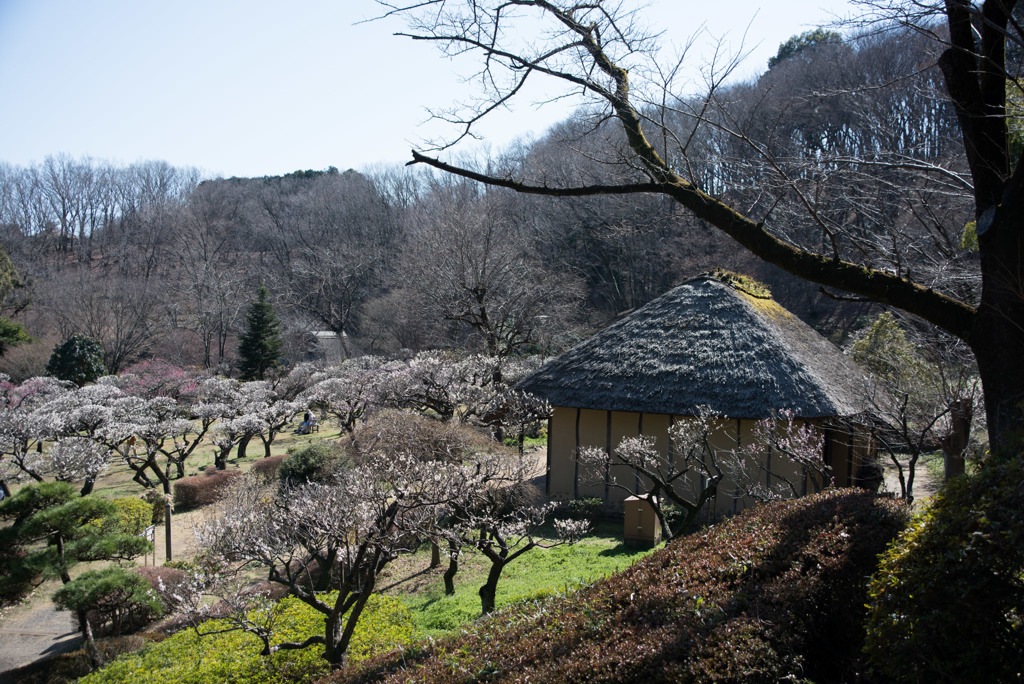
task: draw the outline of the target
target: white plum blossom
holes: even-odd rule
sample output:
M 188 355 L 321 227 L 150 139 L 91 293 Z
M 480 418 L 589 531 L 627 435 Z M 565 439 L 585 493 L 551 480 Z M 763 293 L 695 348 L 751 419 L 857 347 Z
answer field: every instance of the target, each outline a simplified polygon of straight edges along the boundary
M 86 437 L 70 436 L 55 441 L 48 449 L 49 461 L 48 466 L 56 480 L 66 482 L 84 480 L 88 483 L 94 482 L 97 477 L 109 468 L 112 456 L 111 450 Z
M 713 421 L 707 410 L 701 410 L 699 416 L 675 422 L 669 429 L 669 448 L 663 452 L 657 448 L 655 437 L 647 435 L 624 438 L 610 455 L 605 449 L 596 447 L 582 447 L 576 455 L 585 480 L 592 483 L 602 483 L 640 497 L 651 505 L 658 517 L 666 538 L 671 538 L 689 528 L 696 519 L 704 505 L 716 496 L 718 487 L 725 473 L 719 454 L 710 444 L 709 437 L 713 429 Z M 674 529 L 666 519 L 664 505 L 670 501 L 686 513 Z M 624 469 L 626 474 L 624 480 L 619 477 Z
M 740 473 L 737 478 L 742 484 L 745 494 L 757 500 L 764 501 L 798 497 L 804 493 L 804 487 L 807 482 L 818 491 L 832 485 L 833 478 L 824 456 L 824 434 L 819 428 L 805 421 L 798 421 L 792 410 L 781 410 L 773 416 L 757 421 L 754 426 L 752 439 L 748 445 L 739 451 L 737 462 Z M 799 466 L 800 480 L 792 480 L 776 470 L 768 471 L 765 465 L 767 454 L 776 453 Z M 765 473 L 770 473 L 770 485 L 765 482 Z
M 269 489 L 247 474 L 233 485 L 219 512 L 197 526 L 197 538 L 219 566 L 240 569 L 256 562 L 269 568 L 269 581 L 287 586 L 294 595 L 325 616 L 323 632 L 286 647 L 322 644 L 328 661 L 340 664 L 347 650 L 351 634 L 383 568 L 400 553 L 410 550 L 434 532 L 434 525 L 461 490 L 458 486 L 462 465 L 423 461 L 406 454 L 386 454 L 380 452 L 349 468 L 339 470 L 334 481 Z M 321 591 L 329 586 L 332 577 L 340 578 L 336 597 L 329 601 Z M 268 636 L 257 634 L 265 643 L 265 653 L 281 648 L 283 644 L 270 644 Z M 255 626 L 236 623 L 237 629 L 255 630 Z

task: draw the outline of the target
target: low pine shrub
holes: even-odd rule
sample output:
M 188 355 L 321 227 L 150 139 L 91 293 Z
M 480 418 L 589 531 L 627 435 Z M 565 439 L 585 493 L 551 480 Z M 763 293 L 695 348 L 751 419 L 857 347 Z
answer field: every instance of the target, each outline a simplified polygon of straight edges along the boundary
M 174 504 L 176 511 L 188 510 L 209 505 L 220 499 L 223 495 L 226 488 L 234 478 L 240 476 L 240 471 L 216 470 L 211 469 L 200 475 L 186 477 L 177 481 L 174 486 Z
M 64 585 L 54 594 L 54 602 L 59 608 L 70 611 L 86 611 L 96 634 L 124 634 L 135 630 L 163 613 L 163 604 L 143 577 L 118 567 L 99 570 L 88 570 L 72 582 Z
M 0 607 L 16 603 L 22 599 L 44 580 L 37 569 L 27 567 L 23 560 L 28 554 L 22 549 L 9 544 L 6 548 L 0 548 Z
M 379 656 L 331 675 L 325 682 L 436 682 L 501 680 L 559 682 L 700 682 L 719 681 L 771 682 L 795 680 L 836 681 L 854 680 L 859 672 L 867 591 L 865 578 L 874 570 L 877 556 L 906 523 L 905 509 L 900 503 L 857 490 L 834 490 L 810 497 L 755 507 L 730 520 L 693 535 L 680 538 L 625 570 L 564 598 L 519 604 L 475 624 L 463 633 L 395 655 Z
M 975 473 L 950 481 L 886 552 L 871 583 L 866 650 L 874 667 L 892 682 L 1018 682 L 1024 669 L 1024 454 L 1011 457 L 994 457 Z

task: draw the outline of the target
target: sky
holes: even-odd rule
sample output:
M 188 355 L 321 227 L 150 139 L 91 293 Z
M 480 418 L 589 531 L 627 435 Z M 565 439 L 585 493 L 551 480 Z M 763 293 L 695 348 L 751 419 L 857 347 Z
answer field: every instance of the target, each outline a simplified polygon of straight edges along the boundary
M 157 159 L 182 167 L 197 167 L 208 176 L 264 176 L 332 166 L 365 170 L 408 162 L 411 149 L 452 131 L 429 120 L 428 108 L 441 109 L 470 94 L 464 81 L 476 63 L 466 60 L 450 62 L 431 45 L 392 35 L 406 26 L 396 19 L 365 22 L 381 13 L 373 0 L 300 0 L 288 3 L 265 0 L 87 0 L 0 0 L 0 161 L 23 167 L 60 153 L 123 164 Z M 784 4 L 750 0 L 649 0 L 643 16 L 652 29 L 664 31 L 663 41 L 680 45 L 702 27 L 706 31 L 690 52 L 694 62 L 709 55 L 719 37 L 734 51 L 742 46 L 751 52 L 739 74 L 744 77 L 756 76 L 785 39 L 851 13 L 847 0 L 788 0 Z M 463 148 L 478 155 L 498 150 L 515 140 L 537 137 L 572 111 L 569 102 L 538 108 L 526 99 L 512 111 L 498 113 L 480 130 L 486 140 Z

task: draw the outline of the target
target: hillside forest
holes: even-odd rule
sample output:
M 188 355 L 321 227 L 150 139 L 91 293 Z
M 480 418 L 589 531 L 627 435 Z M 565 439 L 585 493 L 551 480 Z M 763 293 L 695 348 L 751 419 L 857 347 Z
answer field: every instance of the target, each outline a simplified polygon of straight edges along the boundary
M 299 171 L 281 177 L 210 179 L 196 170 L 148 160 L 126 165 L 56 154 L 30 167 L 0 164 L 0 242 L 10 258 L 0 314 L 22 326 L 32 340 L 6 349 L 0 369 L 16 381 L 41 374 L 55 345 L 77 333 L 102 341 L 105 367 L 112 374 L 148 357 L 235 374 L 245 311 L 262 283 L 283 323 L 285 359 L 292 363 L 316 357 L 315 332 L 337 334 L 343 355 L 408 353 L 433 348 L 467 349 L 501 357 L 523 353 L 554 354 L 689 277 L 718 267 L 748 274 L 767 284 L 781 304 L 842 345 L 881 310 L 875 305 L 802 281 L 762 262 L 663 195 L 632 194 L 558 198 L 534 197 L 432 171 L 425 167 Z M 841 221 L 849 233 L 841 250 L 854 250 L 867 262 L 969 301 L 977 301 L 980 277 L 971 231 L 971 200 L 955 112 L 944 95 L 932 41 L 913 33 L 852 37 L 819 30 L 790 40 L 762 76 L 695 98 L 687 106 L 648 112 L 690 149 L 688 171 L 710 193 L 746 211 L 763 214 L 792 241 L 823 240 L 821 226 Z M 612 182 L 619 166 L 592 166 L 587 161 L 613 153 L 619 131 L 582 109 L 576 116 L 483 162 L 489 172 L 542 178 L 570 173 L 591 182 Z M 812 196 L 782 187 L 780 178 L 805 179 Z M 876 166 L 848 162 L 867 156 L 879 160 Z M 765 160 L 786 160 L 783 175 Z

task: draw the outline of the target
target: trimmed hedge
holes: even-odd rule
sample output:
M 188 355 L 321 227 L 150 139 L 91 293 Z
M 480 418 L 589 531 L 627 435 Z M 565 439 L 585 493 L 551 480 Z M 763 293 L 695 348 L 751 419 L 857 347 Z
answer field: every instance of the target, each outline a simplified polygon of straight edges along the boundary
M 166 612 L 169 612 L 174 609 L 174 594 L 179 592 L 188 579 L 188 574 L 182 569 L 163 566 L 142 566 L 131 568 L 133 572 L 141 576 L 159 598 Z
M 251 469 L 251 472 L 265 482 L 272 482 L 278 478 L 282 462 L 287 458 L 287 454 L 281 454 L 275 456 L 267 457 L 254 462 Z
M 522 604 L 473 625 L 462 634 L 395 655 L 377 657 L 334 674 L 323 682 L 457 682 L 480 681 L 596 682 L 775 682 L 785 680 L 841 681 L 854 679 L 859 671 L 868 578 L 879 554 L 906 523 L 905 506 L 859 490 L 833 490 L 814 496 L 757 507 L 703 532 L 679 539 L 627 569 L 574 594 L 544 602 Z
M 873 665 L 892 682 L 991 682 L 1020 681 L 1024 668 L 1024 455 L 1011 458 L 992 458 L 974 475 L 962 476 L 948 483 L 885 554 L 870 587 L 867 650 Z
M 210 469 L 199 475 L 186 477 L 177 481 L 174 486 L 174 506 L 176 510 L 188 510 L 209 505 L 219 500 L 223 495 L 226 488 L 232 480 L 241 475 L 241 471 L 233 470 L 218 470 Z

